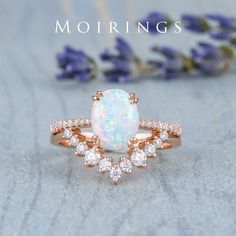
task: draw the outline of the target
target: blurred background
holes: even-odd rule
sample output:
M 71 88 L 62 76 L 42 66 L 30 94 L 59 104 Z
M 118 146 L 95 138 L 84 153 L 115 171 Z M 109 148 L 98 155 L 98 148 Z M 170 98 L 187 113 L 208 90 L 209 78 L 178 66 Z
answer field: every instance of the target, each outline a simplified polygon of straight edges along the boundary
M 171 0 L 149 1 L 134 0 L 122 1 L 89 0 L 85 1 L 45 1 L 35 1 L 23 0 L 19 2 L 0 0 L 0 105 L 1 109 L 0 122 L 1 141 L 0 146 L 0 235 L 157 235 L 234 235 L 236 231 L 236 182 L 235 165 L 236 141 L 236 85 L 235 74 L 233 70 L 219 77 L 194 77 L 189 79 L 183 78 L 168 80 L 143 79 L 135 83 L 122 84 L 106 82 L 102 75 L 89 83 L 80 83 L 76 81 L 57 81 L 54 76 L 58 71 L 55 55 L 66 44 L 82 49 L 97 59 L 100 52 L 109 47 L 113 47 L 116 35 L 106 33 L 96 34 L 94 25 L 98 20 L 104 24 L 108 21 L 116 21 L 120 26 L 126 21 L 135 22 L 150 12 L 155 10 L 169 14 L 174 19 L 178 20 L 183 13 L 194 13 L 198 14 L 219 13 L 235 17 L 236 2 L 232 0 L 219 1 L 207 0 L 190 1 L 186 0 L 175 1 Z M 141 119 L 175 120 L 183 125 L 182 148 L 162 152 L 157 160 L 150 162 L 146 171 L 137 170 L 116 187 L 111 184 L 109 179 L 99 175 L 96 170 L 85 170 L 81 160 L 74 158 L 71 150 L 58 149 L 49 144 L 49 124 L 55 120 L 68 118 L 89 117 L 92 103 L 91 96 L 98 90 L 104 90 L 110 88 L 121 88 L 127 91 L 136 93 L 140 99 L 139 108 Z M 147 58 L 151 55 L 148 49 L 151 45 L 170 46 L 186 52 L 200 40 L 206 39 L 206 36 L 190 33 L 184 30 L 179 34 L 167 34 L 156 36 L 134 33 L 122 35 L 141 58 Z M 67 18 L 70 22 L 71 34 L 54 33 L 56 21 L 64 22 Z M 90 22 L 91 31 L 86 34 L 77 33 L 76 24 L 81 21 Z

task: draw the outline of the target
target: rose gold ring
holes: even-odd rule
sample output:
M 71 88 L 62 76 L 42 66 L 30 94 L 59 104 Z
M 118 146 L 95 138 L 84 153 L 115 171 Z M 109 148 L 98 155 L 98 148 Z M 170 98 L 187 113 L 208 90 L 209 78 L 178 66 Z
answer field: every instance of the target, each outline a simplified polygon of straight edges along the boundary
M 71 119 L 56 121 L 50 125 L 51 139 L 51 144 L 58 146 L 75 149 L 75 155 L 84 158 L 84 163 L 86 167 L 90 167 L 99 166 L 99 172 L 104 174 L 108 172 L 112 180 L 115 185 L 121 178 L 123 173 L 130 174 L 134 166 L 141 168 L 146 167 L 148 159 L 156 157 L 158 151 L 171 148 L 179 147 L 181 143 L 182 128 L 178 123 L 155 120 L 139 120 L 137 105 L 138 100 L 133 93 L 129 94 L 122 90 L 116 89 L 111 89 L 103 92 L 98 91 L 93 98 L 93 106 L 91 119 Z M 127 155 L 122 155 L 117 163 L 111 156 L 111 152 L 107 157 L 106 153 L 110 151 L 123 151 Z

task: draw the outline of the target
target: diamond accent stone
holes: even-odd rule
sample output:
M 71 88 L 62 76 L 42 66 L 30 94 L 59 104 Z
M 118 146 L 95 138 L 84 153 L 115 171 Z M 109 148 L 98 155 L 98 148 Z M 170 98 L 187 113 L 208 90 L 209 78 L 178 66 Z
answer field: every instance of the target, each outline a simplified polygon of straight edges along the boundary
M 85 153 L 88 149 L 88 147 L 86 143 L 82 142 L 81 142 L 77 144 L 76 149 L 76 154 L 80 155 L 84 155 Z
M 120 165 L 115 164 L 115 166 L 114 164 L 110 170 L 110 174 L 109 172 L 111 179 L 112 177 L 113 182 L 116 183 L 117 183 L 117 181 L 121 178 L 122 174 L 122 171 L 120 167 L 118 166 Z
M 64 138 L 69 139 L 71 138 L 73 134 L 71 130 L 69 129 L 65 129 L 63 135 Z
M 72 120 L 68 120 L 68 127 L 73 127 L 74 125 L 74 121 Z
M 144 147 L 144 151 L 148 157 L 152 156 L 155 157 L 156 155 L 156 146 L 153 144 L 148 144 Z
M 112 162 L 111 158 L 104 158 L 100 160 L 99 163 L 99 171 L 101 172 L 105 172 L 110 170 L 112 166 Z
M 154 142 L 154 143 L 156 147 L 157 148 L 161 148 L 162 146 L 162 140 L 160 138 L 156 137 L 153 142 Z
M 143 120 L 139 122 L 140 127 L 143 128 L 149 128 L 147 129 L 153 128 L 157 130 L 159 130 L 168 131 L 168 132 L 178 136 L 181 135 L 182 131 L 182 128 L 180 124 L 174 122 L 160 121 L 155 121 Z
M 168 140 L 168 133 L 166 131 L 162 131 L 160 134 L 160 139 L 164 141 Z
M 120 163 L 120 167 L 123 172 L 127 173 L 131 173 L 132 169 L 132 164 L 130 160 L 125 158 L 121 158 Z
M 136 150 L 138 151 L 134 151 L 131 155 L 131 161 L 133 164 L 134 165 L 138 167 L 144 167 L 146 164 L 147 157 L 144 151 L 142 150 Z
M 68 126 L 68 122 L 69 121 L 65 120 L 63 122 L 63 128 L 67 128 Z
M 76 136 L 72 136 L 70 140 L 71 146 L 75 146 L 73 147 L 77 146 L 77 145 L 79 141 L 79 140 Z
M 93 166 L 98 164 L 101 158 L 101 154 L 96 149 L 92 148 L 93 149 L 88 149 L 85 153 L 85 164 L 88 166 Z
M 81 119 L 73 119 L 57 121 L 53 122 L 50 126 L 50 132 L 53 133 L 61 132 L 64 128 L 64 130 L 70 128 L 76 127 L 79 128 L 83 127 L 83 128 L 92 126 L 89 119 L 85 119 L 79 118 Z

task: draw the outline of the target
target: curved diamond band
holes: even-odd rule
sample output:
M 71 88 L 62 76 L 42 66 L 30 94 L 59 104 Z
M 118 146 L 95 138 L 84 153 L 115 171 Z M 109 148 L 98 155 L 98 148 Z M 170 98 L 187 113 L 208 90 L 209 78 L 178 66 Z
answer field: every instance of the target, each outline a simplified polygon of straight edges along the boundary
M 149 141 L 153 139 L 160 134 L 166 132 L 168 135 L 168 139 L 164 142 L 162 142 L 162 149 L 173 148 L 179 147 L 181 144 L 181 137 L 182 129 L 180 125 L 176 123 L 164 121 L 159 121 L 143 120 L 139 122 L 139 129 L 143 130 L 152 131 L 150 132 L 137 133 L 135 137 L 140 145 L 144 142 Z M 68 119 L 66 120 L 62 120 L 53 122 L 50 126 L 51 138 L 51 144 L 58 146 L 69 147 L 73 147 L 69 139 L 66 138 L 65 132 L 72 131 L 70 136 L 77 135 L 79 140 L 85 141 L 91 143 L 92 138 L 94 135 L 92 132 L 80 131 L 87 128 L 91 128 L 91 121 L 88 119 Z M 66 137 L 70 137 L 69 135 Z
M 137 107 L 138 99 L 133 93 L 128 94 L 127 92 L 117 89 L 111 89 L 103 92 L 99 91 L 93 97 L 93 106 L 91 119 L 71 119 L 56 121 L 50 125 L 51 139 L 51 144 L 69 148 L 75 148 L 75 155 L 83 157 L 85 166 L 90 167 L 99 166 L 99 172 L 104 173 L 108 172 L 112 180 L 115 184 L 119 181 L 123 174 L 131 174 L 133 166 L 141 168 L 146 167 L 148 158 L 156 157 L 158 150 L 167 149 L 177 147 L 181 145 L 181 139 L 182 129 L 180 125 L 173 122 L 145 120 L 139 120 L 139 115 Z M 126 158 L 123 154 L 117 163 L 111 156 L 106 156 L 108 151 L 122 151 L 126 153 Z

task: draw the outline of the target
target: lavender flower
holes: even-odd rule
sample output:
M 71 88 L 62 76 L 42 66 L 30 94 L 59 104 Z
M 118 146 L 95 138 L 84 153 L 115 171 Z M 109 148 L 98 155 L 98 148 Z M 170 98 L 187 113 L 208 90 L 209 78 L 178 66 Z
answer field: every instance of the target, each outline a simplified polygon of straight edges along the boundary
M 208 33 L 211 38 L 217 40 L 226 40 L 230 42 L 234 45 L 235 37 L 234 39 L 233 35 L 236 31 L 236 18 L 221 15 L 217 14 L 206 14 L 205 16 L 201 16 L 188 14 L 184 14 L 182 17 L 182 21 L 185 28 L 191 31 L 199 33 Z
M 110 62 L 112 65 L 112 67 L 106 70 L 104 70 L 104 74 L 106 78 L 108 81 L 117 82 L 129 82 L 139 78 L 142 74 L 140 70 L 141 64 L 142 64 L 139 58 L 134 54 L 133 50 L 129 44 L 123 39 L 119 37 L 117 38 L 116 39 L 115 52 L 111 52 L 110 50 L 105 50 L 100 56 L 103 61 Z
M 69 46 L 65 46 L 63 52 L 57 54 L 56 57 L 58 65 L 61 68 L 62 72 L 56 75 L 57 79 L 61 80 L 70 79 L 75 79 L 79 81 L 84 82 L 88 81 L 95 77 L 95 72 L 96 68 L 94 60 L 89 57 L 81 50 L 77 50 Z
M 230 30 L 235 31 L 236 29 L 236 18 L 225 16 L 218 14 L 208 14 L 207 13 L 206 18 L 216 22 L 217 23 L 218 23 L 219 28 L 221 28 L 225 30 Z
M 216 29 L 211 31 L 209 34 L 211 38 L 218 40 L 226 40 L 231 41 L 234 32 L 235 34 L 236 30 L 236 18 L 225 16 L 217 14 L 207 14 L 206 17 L 208 19 L 211 21 L 215 21 L 213 22 L 218 24 L 217 25 Z
M 182 22 L 185 28 L 189 30 L 194 32 L 201 33 L 206 32 L 210 30 L 210 26 L 206 19 L 204 17 L 196 15 L 188 14 L 183 14 L 182 17 Z
M 158 31 L 164 31 L 166 26 L 167 27 L 168 27 L 172 24 L 172 20 L 165 14 L 160 12 L 151 12 L 143 19 L 139 21 L 142 25 L 146 25 L 148 21 L 149 27 L 149 32 L 153 34 L 155 34 L 159 33 Z M 157 24 L 162 21 L 167 22 L 167 25 L 161 24 L 158 25 L 158 30 L 157 29 Z
M 182 75 L 190 74 L 194 69 L 198 72 L 203 75 L 218 75 L 224 72 L 228 69 L 230 61 L 233 59 L 234 53 L 233 49 L 229 47 L 225 46 L 217 47 L 209 43 L 199 42 L 196 48 L 191 49 L 191 55 L 187 56 L 176 50 L 172 48 L 168 47 L 153 47 L 152 51 L 162 56 L 161 59 L 151 60 L 147 61 L 151 64 L 156 68 L 155 74 L 163 78 L 168 79 L 176 78 Z
M 212 39 L 221 40 L 230 40 L 231 36 L 231 33 L 227 31 L 217 31 L 213 32 L 215 31 L 211 32 L 210 31 L 209 35 Z
M 166 79 L 170 79 L 175 78 L 179 76 L 184 72 L 188 72 L 192 67 L 191 59 L 189 59 L 183 55 L 183 54 L 176 50 L 172 48 L 168 47 L 154 47 L 153 46 L 152 51 L 161 55 L 163 59 L 157 60 L 149 60 L 148 62 L 156 67 L 156 74 Z
M 233 56 L 233 50 L 228 47 L 218 47 L 206 42 L 200 42 L 197 47 L 192 49 L 191 52 L 192 58 L 194 62 L 195 66 L 195 67 L 201 74 L 206 75 L 217 75 L 224 72 L 228 69 L 229 63 Z

